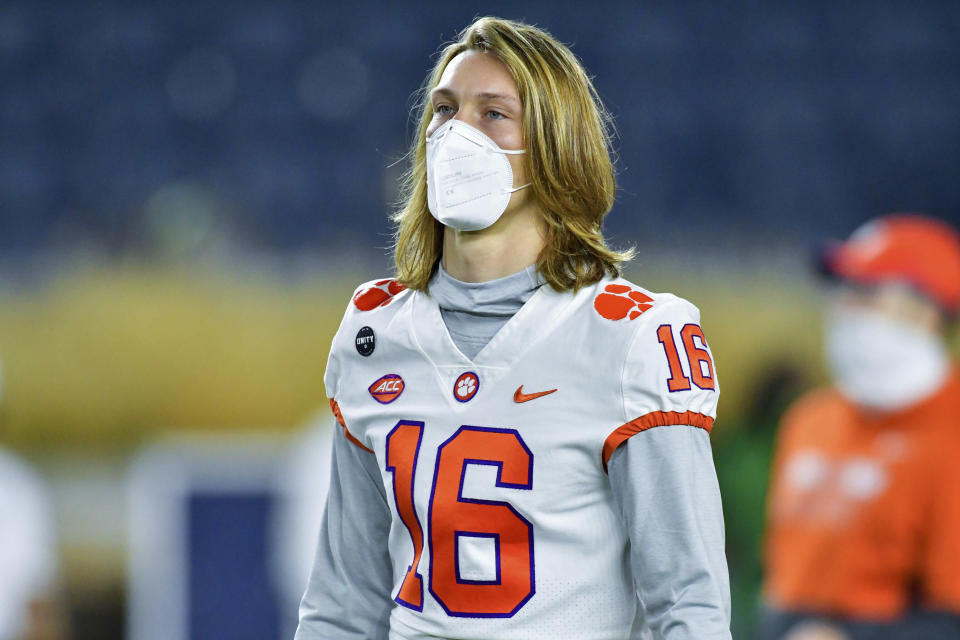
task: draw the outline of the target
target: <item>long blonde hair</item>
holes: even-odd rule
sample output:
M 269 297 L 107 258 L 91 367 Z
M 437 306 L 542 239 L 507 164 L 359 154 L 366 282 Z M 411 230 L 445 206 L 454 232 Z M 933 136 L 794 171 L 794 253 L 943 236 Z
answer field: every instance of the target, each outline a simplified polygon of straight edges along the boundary
M 543 30 L 522 23 L 491 17 L 482 17 L 462 31 L 459 40 L 448 45 L 442 51 L 421 92 L 419 125 L 409 153 L 411 164 L 403 179 L 402 206 L 392 217 L 396 225 L 394 252 L 397 279 L 411 289 L 425 290 L 442 254 L 443 226 L 429 212 L 427 202 L 425 137 L 432 115 L 430 92 L 439 82 L 446 67 L 454 57 L 468 49 L 491 53 L 506 65 L 516 82 L 523 109 L 524 156 L 532 192 L 542 211 L 547 229 L 545 244 L 536 264 L 539 275 L 557 291 L 575 290 L 598 281 L 605 275 L 619 276 L 619 265 L 633 256 L 632 250 L 618 251 L 608 248 L 601 232 L 601 223 L 615 201 L 615 179 L 611 153 L 611 120 L 584 69 L 572 52 Z

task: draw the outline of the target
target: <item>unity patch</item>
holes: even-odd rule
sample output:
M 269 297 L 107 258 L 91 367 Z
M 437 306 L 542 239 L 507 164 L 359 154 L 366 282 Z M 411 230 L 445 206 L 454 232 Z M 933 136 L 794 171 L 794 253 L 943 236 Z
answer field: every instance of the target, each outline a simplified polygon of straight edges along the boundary
M 358 353 L 363 356 L 369 356 L 374 352 L 376 345 L 376 341 L 375 334 L 372 328 L 368 326 L 364 326 L 357 332 L 355 339 L 355 346 Z

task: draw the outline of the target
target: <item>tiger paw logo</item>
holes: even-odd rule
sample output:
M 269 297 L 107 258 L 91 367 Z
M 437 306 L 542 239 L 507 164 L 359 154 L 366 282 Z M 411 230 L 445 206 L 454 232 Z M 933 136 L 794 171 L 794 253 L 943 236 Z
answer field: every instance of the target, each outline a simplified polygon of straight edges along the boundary
M 460 402 L 467 402 L 475 396 L 479 386 L 479 379 L 476 373 L 470 372 L 465 372 L 458 377 L 454 385 L 454 398 Z
M 633 320 L 652 307 L 653 299 L 649 296 L 627 285 L 615 284 L 609 284 L 604 288 L 604 292 L 599 294 L 594 301 L 594 307 L 600 316 L 608 320 L 617 321 L 627 318 Z
M 353 303 L 360 311 L 368 311 L 378 307 L 386 306 L 393 300 L 395 296 L 407 288 L 391 278 L 376 282 L 374 285 L 359 292 L 353 298 Z

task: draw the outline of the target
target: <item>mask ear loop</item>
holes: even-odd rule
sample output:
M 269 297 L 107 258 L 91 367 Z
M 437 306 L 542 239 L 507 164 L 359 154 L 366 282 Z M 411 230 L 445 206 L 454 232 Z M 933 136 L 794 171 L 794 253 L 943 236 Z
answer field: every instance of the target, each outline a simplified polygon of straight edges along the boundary
M 506 150 L 498 147 L 495 149 L 491 149 L 492 152 L 505 154 L 512 155 L 518 155 L 525 154 L 526 150 L 522 149 L 518 150 Z M 529 182 L 523 185 L 509 189 L 504 190 L 504 193 L 512 193 L 520 190 L 530 186 L 533 183 Z

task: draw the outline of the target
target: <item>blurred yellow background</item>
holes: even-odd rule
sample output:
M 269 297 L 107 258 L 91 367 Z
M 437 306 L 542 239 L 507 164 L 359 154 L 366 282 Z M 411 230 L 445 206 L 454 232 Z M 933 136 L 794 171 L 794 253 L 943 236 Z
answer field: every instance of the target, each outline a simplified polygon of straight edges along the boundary
M 329 344 L 355 286 L 380 274 L 339 275 L 335 281 L 319 273 L 292 283 L 253 271 L 240 276 L 216 269 L 165 265 L 130 264 L 117 267 L 86 267 L 67 271 L 40 288 L 0 294 L 0 347 L 7 379 L 0 440 L 28 453 L 60 448 L 107 452 L 130 450 L 159 429 L 232 429 L 250 427 L 288 430 L 325 402 L 322 381 Z M 818 295 L 801 273 L 788 288 L 781 277 L 716 272 L 703 275 L 654 273 L 652 277 L 637 269 L 626 275 L 649 289 L 674 292 L 697 303 L 718 364 L 722 390 L 720 426 L 738 423 L 751 400 L 752 384 L 772 362 L 788 361 L 818 378 L 820 370 Z

